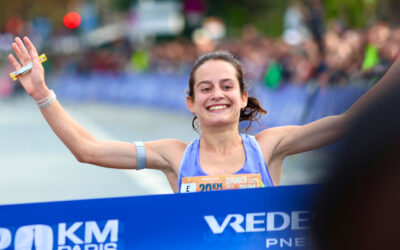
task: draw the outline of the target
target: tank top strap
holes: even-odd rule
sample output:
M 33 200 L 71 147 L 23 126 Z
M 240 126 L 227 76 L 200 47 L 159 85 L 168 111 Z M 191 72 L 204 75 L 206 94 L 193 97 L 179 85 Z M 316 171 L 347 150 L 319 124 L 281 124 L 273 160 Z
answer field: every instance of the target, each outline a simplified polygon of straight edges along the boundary
M 191 176 L 197 176 L 202 175 L 196 163 L 197 163 L 198 152 L 199 148 L 199 144 L 200 138 L 198 138 L 188 145 L 186 146 L 181 162 L 179 169 L 178 176 L 178 188 L 180 188 L 182 180 L 182 177 Z
M 259 172 L 261 175 L 262 180 L 265 186 L 273 186 L 272 178 L 271 177 L 268 170 L 268 167 L 265 162 L 263 153 L 259 144 L 255 137 L 250 135 L 244 134 L 242 136 L 244 145 L 245 147 L 247 156 L 246 163 L 243 169 L 244 172 Z

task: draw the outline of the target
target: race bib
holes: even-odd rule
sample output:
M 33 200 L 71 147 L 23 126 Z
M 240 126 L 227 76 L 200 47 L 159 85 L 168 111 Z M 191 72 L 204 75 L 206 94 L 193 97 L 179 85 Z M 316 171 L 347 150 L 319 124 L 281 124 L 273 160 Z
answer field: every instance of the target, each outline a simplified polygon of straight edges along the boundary
M 234 175 L 208 176 L 204 176 L 186 177 L 182 178 L 182 183 L 180 189 L 180 193 L 193 192 L 199 192 L 220 190 L 237 189 L 251 188 L 264 187 L 261 178 L 260 174 L 238 174 Z

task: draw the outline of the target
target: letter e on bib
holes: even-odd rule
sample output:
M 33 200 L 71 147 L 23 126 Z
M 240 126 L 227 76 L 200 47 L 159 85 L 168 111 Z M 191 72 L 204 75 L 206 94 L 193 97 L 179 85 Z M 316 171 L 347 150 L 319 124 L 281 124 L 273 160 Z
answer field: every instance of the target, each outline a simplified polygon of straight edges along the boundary
M 196 192 L 196 183 L 182 183 L 180 192 L 183 193 L 192 192 Z

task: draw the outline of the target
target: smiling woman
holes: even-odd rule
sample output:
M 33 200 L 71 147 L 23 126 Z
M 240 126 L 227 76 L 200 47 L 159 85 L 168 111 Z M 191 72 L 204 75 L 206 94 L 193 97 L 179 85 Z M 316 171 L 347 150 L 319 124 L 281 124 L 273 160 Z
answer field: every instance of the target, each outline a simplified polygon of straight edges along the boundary
M 200 57 L 193 66 L 189 81 L 188 102 L 189 109 L 191 109 L 191 103 L 194 99 L 195 91 L 196 90 L 202 94 L 207 94 L 213 90 L 213 85 L 210 76 L 215 76 L 219 75 L 220 82 L 218 87 L 227 92 L 233 92 L 231 91 L 239 89 L 242 100 L 242 106 L 240 113 L 239 121 L 250 121 L 248 127 L 250 127 L 252 121 L 255 121 L 259 119 L 261 114 L 265 114 L 267 113 L 261 106 L 258 100 L 254 97 L 248 97 L 247 87 L 244 81 L 244 72 L 241 63 L 233 57 L 230 53 L 223 51 L 218 51 L 212 53 L 206 54 Z M 230 107 L 230 104 L 224 104 L 220 105 L 216 104 L 213 104 L 208 107 L 209 110 L 219 110 Z M 195 130 L 197 130 L 194 123 L 197 118 L 196 113 L 191 110 L 195 115 L 193 119 L 192 125 Z M 197 84 L 195 87 L 195 72 L 198 80 Z M 227 78 L 223 78 L 225 74 Z
M 178 184 L 183 191 L 197 190 L 197 185 L 200 189 L 206 182 L 210 188 L 214 187 L 229 188 L 242 188 L 268 186 L 272 186 L 273 184 L 258 144 L 254 138 L 247 135 L 240 135 L 238 131 L 239 122 L 245 120 L 253 121 L 258 119 L 260 114 L 267 113 L 260 105 L 257 99 L 253 97 L 249 98 L 246 90 L 242 65 L 229 52 L 218 51 L 201 56 L 194 65 L 190 76 L 187 103 L 189 109 L 194 115 L 192 125 L 194 129 L 200 128 L 203 137 L 188 145 L 184 154 L 178 177 Z M 231 176 L 240 174 L 243 178 L 234 185 L 229 181 Z M 194 124 L 196 119 L 200 120 L 197 128 Z M 211 183 L 208 176 L 213 176 Z M 192 176 L 204 176 L 197 178 Z
M 105 141 L 96 139 L 67 113 L 56 99 L 55 93 L 47 88 L 43 70 L 36 49 L 26 36 L 23 41 L 19 38 L 11 45 L 18 59 L 9 54 L 9 60 L 17 70 L 33 61 L 33 66 L 30 72 L 18 78 L 26 91 L 38 104 L 44 117 L 52 129 L 79 161 L 110 168 L 131 169 L 151 168 L 160 170 L 164 172 L 174 192 L 189 192 L 259 187 L 279 185 L 282 172 L 282 163 L 286 156 L 322 147 L 334 142 L 344 135 L 347 127 L 352 121 L 354 116 L 370 103 L 379 97 L 388 87 L 395 85 L 399 75 L 400 62 L 397 60 L 381 81 L 356 102 L 348 111 L 340 115 L 327 117 L 303 126 L 290 126 L 270 128 L 262 131 L 254 137 L 239 133 L 239 122 L 245 120 L 254 121 L 265 112 L 254 97 L 249 97 L 243 79 L 243 71 L 240 63 L 229 52 L 215 52 L 202 56 L 194 65 L 190 76 L 187 103 L 188 107 L 198 120 L 198 125 L 202 137 L 190 143 L 174 139 L 130 143 L 117 141 Z

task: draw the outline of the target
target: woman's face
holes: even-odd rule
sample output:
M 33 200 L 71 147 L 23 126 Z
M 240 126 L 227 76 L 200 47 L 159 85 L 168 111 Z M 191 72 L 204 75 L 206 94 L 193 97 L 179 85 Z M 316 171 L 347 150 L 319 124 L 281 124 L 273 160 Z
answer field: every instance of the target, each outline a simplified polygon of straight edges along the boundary
M 248 92 L 241 94 L 235 67 L 228 62 L 220 60 L 210 60 L 201 65 L 194 74 L 194 79 L 195 79 L 193 88 L 194 98 L 188 97 L 187 100 L 187 104 L 191 112 L 197 115 L 201 127 L 208 126 L 219 126 L 238 123 L 241 109 L 247 106 Z

